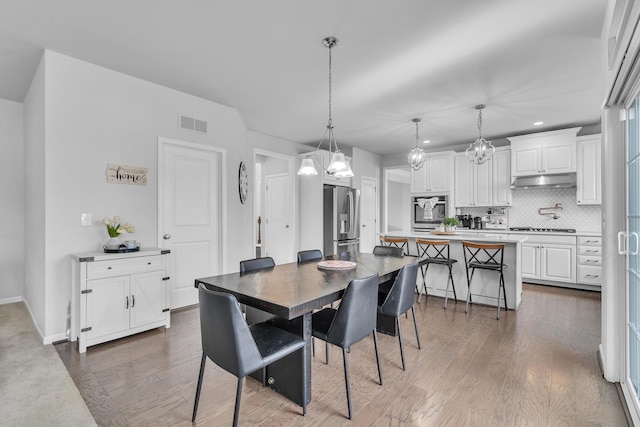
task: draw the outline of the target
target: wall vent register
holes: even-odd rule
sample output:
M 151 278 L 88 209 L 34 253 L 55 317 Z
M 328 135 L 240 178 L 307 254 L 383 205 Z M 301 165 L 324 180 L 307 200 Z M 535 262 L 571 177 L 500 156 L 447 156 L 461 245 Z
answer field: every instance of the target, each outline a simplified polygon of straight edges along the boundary
M 540 232 L 544 232 L 555 233 L 553 232 L 562 233 L 576 233 L 576 229 L 549 228 L 539 227 L 512 227 L 508 229 L 511 231 Z

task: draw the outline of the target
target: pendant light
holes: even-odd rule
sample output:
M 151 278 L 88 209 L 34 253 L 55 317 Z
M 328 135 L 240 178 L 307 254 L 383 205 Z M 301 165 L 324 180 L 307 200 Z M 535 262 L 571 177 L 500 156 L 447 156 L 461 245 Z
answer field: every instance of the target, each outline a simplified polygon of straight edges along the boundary
M 495 147 L 491 143 L 491 142 L 484 139 L 481 134 L 482 120 L 482 111 L 485 107 L 485 104 L 479 104 L 474 107 L 478 112 L 478 118 L 477 125 L 479 132 L 479 136 L 469 147 L 465 152 L 468 157 L 476 164 L 482 164 L 491 158 L 495 151 Z
M 315 167 L 314 161 L 328 174 L 337 177 L 352 177 L 354 176 L 349 163 L 342 152 L 338 148 L 333 130 L 332 117 L 332 48 L 337 45 L 338 40 L 333 37 L 328 37 L 323 40 L 323 45 L 329 49 L 329 72 L 328 76 L 329 86 L 329 109 L 328 122 L 325 133 L 319 143 L 315 153 L 308 155 L 302 162 L 298 175 L 317 175 L 317 171 Z M 318 152 L 325 139 L 328 139 L 329 145 L 329 152 L 331 155 L 331 161 L 326 169 L 317 161 Z
M 408 155 L 408 162 L 412 169 L 416 171 L 422 168 L 426 157 L 424 151 L 418 147 L 419 135 L 418 123 L 422 120 L 419 118 L 415 118 L 411 120 L 415 123 L 416 130 L 415 145 Z

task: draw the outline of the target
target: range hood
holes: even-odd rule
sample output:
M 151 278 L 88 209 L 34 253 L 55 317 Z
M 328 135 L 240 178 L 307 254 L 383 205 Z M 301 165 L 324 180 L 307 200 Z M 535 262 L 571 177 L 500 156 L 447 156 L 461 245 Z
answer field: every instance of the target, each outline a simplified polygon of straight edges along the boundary
M 525 189 L 548 188 L 575 188 L 577 184 L 576 175 L 575 173 L 567 173 L 563 174 L 541 175 L 530 176 L 512 177 L 511 185 L 511 189 Z

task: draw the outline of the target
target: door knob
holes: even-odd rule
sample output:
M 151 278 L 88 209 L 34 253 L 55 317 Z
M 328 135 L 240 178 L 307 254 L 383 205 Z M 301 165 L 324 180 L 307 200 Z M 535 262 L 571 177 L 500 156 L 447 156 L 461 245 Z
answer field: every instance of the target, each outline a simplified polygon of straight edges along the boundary
M 289 225 L 285 225 L 285 228 L 289 228 Z
M 163 237 L 164 240 L 169 240 L 171 237 L 171 235 L 169 234 L 164 234 Z

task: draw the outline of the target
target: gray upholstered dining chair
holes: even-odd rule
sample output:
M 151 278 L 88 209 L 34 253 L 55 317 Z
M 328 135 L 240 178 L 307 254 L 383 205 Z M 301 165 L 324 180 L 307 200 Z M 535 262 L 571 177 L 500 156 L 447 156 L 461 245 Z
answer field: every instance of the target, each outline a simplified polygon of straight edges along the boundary
M 244 273 L 254 271 L 275 267 L 275 263 L 272 257 L 263 257 L 240 261 L 239 265 L 239 269 L 240 273 Z
M 417 273 L 419 264 L 416 262 L 404 266 L 397 275 L 389 293 L 379 292 L 379 300 L 378 311 L 379 315 L 394 317 L 399 340 L 400 349 L 402 364 L 402 369 L 405 370 L 405 361 L 403 343 L 399 319 L 399 315 L 407 313 L 410 309 L 412 313 L 418 348 L 421 348 L 420 340 L 418 330 L 414 308 L 414 296 L 413 292 L 417 277 Z
M 206 360 L 208 358 L 221 368 L 238 378 L 234 412 L 233 426 L 237 426 L 240 406 L 242 387 L 244 377 L 296 351 L 306 351 L 304 339 L 286 331 L 267 323 L 260 323 L 248 326 L 245 321 L 236 298 L 232 294 L 210 291 L 200 284 L 199 291 L 199 303 L 202 350 L 202 356 L 191 422 L 195 422 L 200 395 Z M 300 377 L 305 381 L 304 364 Z M 303 406 L 303 415 L 306 414 L 306 402 Z
M 378 282 L 378 274 L 366 278 L 352 280 L 345 291 L 338 309 L 326 308 L 312 315 L 312 336 L 342 348 L 348 411 L 348 418 L 352 419 L 352 414 L 347 351 L 349 347 L 373 333 L 374 342 L 380 385 L 382 385 L 382 376 L 376 331 L 376 321 Z
M 323 254 L 321 250 L 315 249 L 311 250 L 307 250 L 299 251 L 297 254 L 297 262 L 299 263 L 320 260 L 323 258 Z
M 374 247 L 373 252 L 374 255 L 389 256 L 404 257 L 404 249 L 400 247 L 378 245 Z

